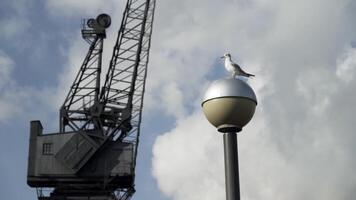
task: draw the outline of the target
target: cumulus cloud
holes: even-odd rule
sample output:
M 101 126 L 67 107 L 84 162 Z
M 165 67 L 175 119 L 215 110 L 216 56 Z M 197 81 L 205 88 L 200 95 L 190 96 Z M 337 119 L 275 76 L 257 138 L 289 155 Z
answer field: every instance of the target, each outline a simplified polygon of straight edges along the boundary
M 0 51 L 0 68 L 1 66 L 0 75 L 0 89 L 6 85 L 4 84 L 6 84 L 11 81 L 10 76 L 13 69 L 13 64 L 14 64 L 11 58 L 6 54 L 2 51 Z
M 5 38 L 8 39 L 13 39 L 17 36 L 21 34 L 32 25 L 27 17 L 28 10 L 29 11 L 30 10 L 29 1 L 24 0 L 21 0 L 17 1 L 9 1 L 1 2 L 0 5 L 7 9 L 6 10 L 5 12 L 4 10 L 5 16 L 0 18 L 0 26 L 2 27 L 2 31 L 0 32 L 0 36 Z M 11 14 L 7 14 L 7 12 L 11 12 Z
M 153 174 L 157 177 L 166 177 L 166 179 L 159 179 L 158 184 L 162 191 L 175 199 L 221 199 L 224 195 L 224 191 L 222 187 L 224 180 L 221 175 L 223 172 L 223 159 L 221 155 L 223 154 L 221 143 L 222 139 L 208 123 L 203 119 L 204 117 L 199 111 L 184 119 L 179 120 L 176 128 L 165 134 L 158 137 L 153 150 Z M 209 187 L 209 192 L 205 191 Z
M 337 70 L 336 72 L 337 76 L 346 82 L 349 82 L 353 80 L 355 71 L 356 69 L 356 49 L 352 48 L 348 48 L 345 53 L 345 54 L 340 57 L 337 61 Z
M 87 15 L 96 14 L 104 12 L 107 13 L 111 11 L 117 11 L 119 8 L 120 4 L 122 8 L 123 1 L 119 1 L 107 0 L 103 1 L 95 0 L 78 0 L 74 1 L 68 0 L 63 0 L 59 1 L 53 0 L 47 0 L 46 3 L 47 9 L 50 13 L 52 15 L 64 17 L 79 17 L 77 16 L 83 17 L 83 15 Z
M 163 109 L 170 114 L 176 117 L 177 118 L 183 117 L 185 114 L 185 109 L 183 106 L 183 96 L 182 91 L 178 88 L 176 83 L 174 82 L 172 82 L 167 85 L 163 86 L 161 96 L 161 98 L 165 107 Z
M 5 97 L 3 93 L 4 93 L 5 88 L 3 87 L 7 87 L 10 83 L 11 85 L 11 73 L 13 69 L 13 62 L 11 58 L 6 54 L 2 51 L 0 51 L 0 94 L 2 94 L 0 98 L 0 122 L 5 120 L 10 117 L 11 117 L 12 113 L 16 112 L 16 106 L 10 101 L 9 101 L 8 97 Z
M 1 32 L 1 36 L 3 36 L 7 38 L 10 38 L 16 35 L 18 35 L 24 31 L 30 26 L 30 22 L 26 19 L 22 17 L 12 17 L 14 18 L 4 20 L 0 20 L 0 26 L 3 27 L 3 31 Z
M 353 118 L 356 86 L 355 73 L 355 50 L 350 43 L 355 40 L 356 27 L 353 22 L 355 15 L 355 4 L 351 1 L 302 1 L 294 2 L 257 0 L 253 1 L 227 1 L 166 1 L 159 4 L 155 37 L 160 38 L 159 44 L 154 44 L 153 59 L 151 63 L 151 71 L 164 73 L 151 75 L 158 79 L 148 80 L 149 87 L 159 89 L 161 84 L 171 81 L 175 82 L 184 98 L 181 105 L 176 107 L 176 114 L 195 103 L 194 111 L 184 119 L 179 118 L 174 128 L 158 137 L 153 149 L 153 173 L 162 192 L 174 200 L 201 199 L 224 199 L 222 138 L 209 126 L 200 114 L 199 102 L 208 81 L 209 71 L 223 70 L 221 63 L 216 64 L 216 57 L 226 51 L 230 51 L 234 59 L 258 76 L 249 82 L 256 91 L 259 102 L 255 117 L 239 137 L 241 185 L 242 198 L 251 200 L 264 199 L 292 200 L 297 199 L 354 199 L 356 195 L 352 188 L 356 187 L 352 169 L 356 164 L 353 154 L 355 145 Z M 193 66 L 194 72 L 190 71 Z
M 33 109 L 36 104 L 45 107 L 48 103 L 45 98 L 48 94 L 48 89 L 38 89 L 28 86 L 22 86 L 18 85 L 12 73 L 15 67 L 15 63 L 11 57 L 4 52 L 5 51 L 0 50 L 0 123 L 8 122 L 9 120 L 14 118 L 18 116 L 31 116 L 41 111 L 37 109 Z

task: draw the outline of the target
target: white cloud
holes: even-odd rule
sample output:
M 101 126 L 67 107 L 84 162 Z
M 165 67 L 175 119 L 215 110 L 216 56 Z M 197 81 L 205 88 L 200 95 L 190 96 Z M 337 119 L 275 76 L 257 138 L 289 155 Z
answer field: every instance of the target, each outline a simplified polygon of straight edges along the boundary
M 2 37 L 6 39 L 13 39 L 20 35 L 24 34 L 25 30 L 29 28 L 31 25 L 30 21 L 28 18 L 28 12 L 30 9 L 30 5 L 31 5 L 30 1 L 24 0 L 19 0 L 17 1 L 13 1 L 3 2 L 4 6 L 7 10 L 7 12 L 11 12 L 11 15 L 7 14 L 0 18 L 0 27 L 2 27 L 2 31 L 0 33 L 0 37 Z
M 234 59 L 243 65 L 245 69 L 257 75 L 250 83 L 256 91 L 259 102 L 255 117 L 239 137 L 241 184 L 242 198 L 251 200 L 264 199 L 288 200 L 301 199 L 354 199 L 356 195 L 352 188 L 356 187 L 352 168 L 356 163 L 353 153 L 355 145 L 353 114 L 356 110 L 354 104 L 356 97 L 352 92 L 356 90 L 355 69 L 355 50 L 351 48 L 344 49 L 355 39 L 356 26 L 353 22 L 356 7 L 352 1 L 309 1 L 287 2 L 281 0 L 271 1 L 258 0 L 252 1 L 201 1 L 164 1 L 159 4 L 154 36 L 159 42 L 154 41 L 148 84 L 151 94 L 162 89 L 168 82 L 175 82 L 178 97 L 183 96 L 183 101 L 175 101 L 177 114 L 193 105 L 194 111 L 184 119 L 179 118 L 175 127 L 157 138 L 153 151 L 153 173 L 163 193 L 175 200 L 212 199 L 224 199 L 222 138 L 217 135 L 202 117 L 199 107 L 200 97 L 206 86 L 206 75 L 211 71 L 217 57 L 226 51 L 231 52 Z M 152 98 L 169 106 L 171 102 Z M 206 151 L 215 153 L 205 154 Z
M 4 19 L 0 20 L 0 26 L 2 27 L 2 31 L 0 32 L 0 36 L 3 37 L 8 38 L 12 38 L 21 34 L 23 34 L 26 29 L 30 27 L 31 24 L 28 19 L 27 19 L 23 16 L 17 16 L 9 19 Z
M 355 74 L 356 68 L 356 49 L 352 48 L 348 48 L 343 56 L 337 60 L 337 69 L 336 73 L 338 77 L 346 82 L 349 82 L 353 80 Z
M 51 88 L 39 89 L 29 86 L 24 86 L 18 85 L 17 81 L 14 78 L 13 71 L 15 67 L 15 63 L 11 57 L 10 57 L 4 52 L 0 49 L 0 123 L 8 122 L 16 117 L 22 116 L 20 117 L 36 116 L 36 118 L 39 116 L 44 115 L 45 109 L 51 103 L 47 101 L 49 96 Z M 35 109 L 40 106 L 44 109 Z
M 13 60 L 6 54 L 2 51 L 0 51 L 0 122 L 12 117 L 14 114 L 19 112 L 18 108 L 20 108 L 15 104 L 11 101 L 17 98 L 12 97 L 7 94 L 6 94 L 8 90 L 8 87 L 12 87 L 11 74 L 13 70 L 14 64 Z
M 0 90 L 7 84 L 11 81 L 10 76 L 13 69 L 13 64 L 14 64 L 11 58 L 9 58 L 9 56 L 2 51 L 0 49 Z
M 68 0 L 63 0 L 59 1 L 55 0 L 47 0 L 46 3 L 47 8 L 50 14 L 53 15 L 63 17 L 82 17 L 86 15 L 90 15 L 97 14 L 105 12 L 105 13 L 109 13 L 114 10 L 116 11 L 119 7 L 119 4 L 122 8 L 123 4 L 123 1 L 104 0 L 74 0 L 76 1 Z
M 214 129 L 205 122 L 201 113 L 194 113 L 192 116 L 178 121 L 177 128 L 157 138 L 153 151 L 153 174 L 157 177 L 166 177 L 163 179 L 158 179 L 159 186 L 164 193 L 176 199 L 222 199 L 224 192 L 221 186 L 224 180 L 220 174 L 223 173 L 221 139 L 219 134 L 215 133 Z M 210 192 L 206 193 L 206 188 L 209 188 Z
M 161 95 L 160 99 L 161 98 L 163 102 L 163 110 L 164 110 L 169 114 L 175 116 L 176 118 L 180 118 L 184 116 L 186 111 L 184 107 L 183 106 L 183 96 L 182 91 L 178 88 L 176 82 L 171 82 L 173 83 L 168 83 L 168 85 L 163 86 Z

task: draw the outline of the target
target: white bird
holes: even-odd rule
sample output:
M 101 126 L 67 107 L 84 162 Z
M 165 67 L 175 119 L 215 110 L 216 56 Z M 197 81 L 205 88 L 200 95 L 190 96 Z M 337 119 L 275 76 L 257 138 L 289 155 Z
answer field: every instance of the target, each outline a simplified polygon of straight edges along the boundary
M 224 63 L 226 70 L 232 73 L 232 77 L 239 76 L 252 77 L 250 76 L 254 77 L 255 75 L 247 73 L 241 69 L 241 67 L 237 64 L 232 61 L 231 56 L 229 53 L 227 53 L 223 55 L 225 56 L 220 57 L 225 59 Z

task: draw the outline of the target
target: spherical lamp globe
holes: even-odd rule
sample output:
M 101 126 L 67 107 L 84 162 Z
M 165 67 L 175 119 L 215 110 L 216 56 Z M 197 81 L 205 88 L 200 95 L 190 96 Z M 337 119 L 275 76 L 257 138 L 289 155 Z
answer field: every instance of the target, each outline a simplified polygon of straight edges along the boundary
M 225 79 L 221 79 L 214 82 L 210 85 L 204 96 L 202 104 L 203 111 L 208 121 L 217 128 L 219 132 L 240 132 L 245 125 L 251 120 L 254 114 L 257 103 L 256 95 L 251 87 L 244 81 L 239 79 L 233 78 L 229 78 Z

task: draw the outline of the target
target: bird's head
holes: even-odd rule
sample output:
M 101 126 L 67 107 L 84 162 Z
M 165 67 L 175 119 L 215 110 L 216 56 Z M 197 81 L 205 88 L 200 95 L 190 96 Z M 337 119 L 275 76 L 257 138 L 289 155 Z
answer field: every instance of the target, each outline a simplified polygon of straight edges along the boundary
M 231 55 L 229 53 L 225 53 L 221 58 L 231 58 Z

